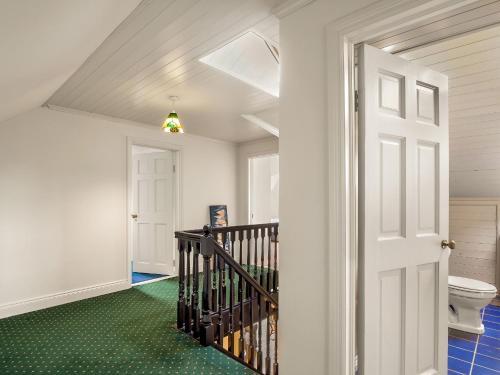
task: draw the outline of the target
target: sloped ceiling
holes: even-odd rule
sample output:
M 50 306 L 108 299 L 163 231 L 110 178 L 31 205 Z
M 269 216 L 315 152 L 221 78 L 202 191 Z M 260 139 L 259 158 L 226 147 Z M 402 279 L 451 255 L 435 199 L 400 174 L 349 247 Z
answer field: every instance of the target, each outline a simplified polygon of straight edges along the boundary
M 128 15 L 139 4 L 139 0 L 22 0 L 0 0 L 0 45 L 2 51 L 0 61 L 0 122 L 37 107 L 43 104 L 84 62 L 87 58 Z
M 90 57 L 82 67 L 47 101 L 49 105 L 64 107 L 160 126 L 172 106 L 167 97 L 174 95 L 180 97 L 175 107 L 184 125 L 186 132 L 235 142 L 241 142 L 269 136 L 267 132 L 242 118 L 241 114 L 272 110 L 279 103 L 277 98 L 198 61 L 204 56 L 251 29 L 278 45 L 279 21 L 272 13 L 272 9 L 283 1 L 275 0 L 152 0 L 142 2 L 131 14 Z
M 450 162 L 450 192 L 452 196 L 499 197 L 500 191 L 500 25 L 481 30 L 401 54 L 402 57 L 446 74 L 449 79 Z

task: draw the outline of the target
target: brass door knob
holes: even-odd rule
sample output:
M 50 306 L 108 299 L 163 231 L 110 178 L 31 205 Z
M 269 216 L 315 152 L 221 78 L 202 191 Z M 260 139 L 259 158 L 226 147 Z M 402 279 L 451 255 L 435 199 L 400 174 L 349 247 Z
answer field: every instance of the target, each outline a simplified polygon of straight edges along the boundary
M 445 240 L 444 239 L 441 243 L 441 245 L 442 249 L 449 248 L 453 250 L 454 248 L 455 250 L 456 242 L 453 240 L 449 240 L 451 241 Z
M 131 214 L 131 216 L 133 219 L 137 219 L 138 215 L 136 214 Z

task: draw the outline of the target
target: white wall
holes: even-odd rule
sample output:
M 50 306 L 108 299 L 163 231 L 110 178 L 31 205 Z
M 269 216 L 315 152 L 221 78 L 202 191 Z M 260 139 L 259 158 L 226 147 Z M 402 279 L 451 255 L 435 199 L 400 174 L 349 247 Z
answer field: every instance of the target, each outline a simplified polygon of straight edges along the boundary
M 270 137 L 264 139 L 248 142 L 238 144 L 238 205 L 239 216 L 232 216 L 237 218 L 237 224 L 249 224 L 249 198 L 249 171 L 248 158 L 257 156 L 275 154 L 279 153 L 279 139 L 275 137 Z M 230 225 L 236 224 L 230 220 L 232 220 L 230 214 L 228 213 Z
M 327 71 L 326 24 L 368 4 L 374 0 L 318 0 L 280 21 L 280 51 L 281 71 L 280 104 L 280 222 L 280 331 L 280 372 L 287 375 L 304 374 L 324 375 L 328 373 L 327 359 L 336 354 L 335 348 L 328 348 L 328 316 L 334 312 L 328 311 L 329 288 L 328 283 L 328 258 L 330 252 L 328 248 L 328 134 Z M 329 374 L 337 375 L 333 370 Z
M 498 259 L 498 234 L 499 222 L 498 213 L 500 206 L 500 200 L 487 198 L 450 198 L 450 237 L 456 241 L 456 249 L 451 252 L 449 260 L 449 271 L 450 275 L 458 276 L 480 280 L 495 285 L 500 289 L 500 278 L 498 272 L 500 268 L 500 263 Z
M 77 298 L 78 294 L 68 297 L 65 292 L 101 285 L 100 291 L 81 292 L 80 297 L 126 288 L 127 214 L 127 136 L 156 139 L 168 139 L 169 143 L 182 144 L 182 217 L 184 229 L 198 228 L 209 221 L 208 204 L 226 203 L 231 213 L 237 210 L 236 184 L 237 149 L 234 144 L 188 135 L 168 135 L 149 126 L 45 109 L 37 109 L 0 124 L 0 317 Z M 63 293 L 61 297 L 44 299 L 35 303 L 21 303 L 45 296 L 53 296 Z

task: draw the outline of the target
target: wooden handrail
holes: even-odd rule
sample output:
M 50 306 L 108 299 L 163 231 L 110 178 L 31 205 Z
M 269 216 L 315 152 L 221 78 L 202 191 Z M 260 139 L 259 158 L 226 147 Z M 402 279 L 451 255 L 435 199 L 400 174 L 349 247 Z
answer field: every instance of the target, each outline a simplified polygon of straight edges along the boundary
M 226 233 L 235 231 L 248 230 L 252 230 L 264 228 L 277 227 L 279 226 L 279 223 L 265 223 L 261 224 L 257 224 L 239 225 L 235 226 L 217 227 L 211 227 L 210 229 L 212 233 Z M 176 232 L 176 239 L 177 237 L 177 233 L 182 233 L 183 235 L 192 234 L 198 234 L 202 235 L 205 231 L 202 229 L 196 229 L 192 230 L 187 230 L 179 232 Z
M 188 240 L 192 240 L 196 241 L 197 240 L 201 240 L 202 237 L 203 239 L 203 235 L 198 233 L 197 231 L 179 231 L 175 232 L 175 238 L 179 239 L 180 238 L 186 239 Z M 203 232 L 203 230 L 199 230 L 201 231 L 202 234 Z
M 252 230 L 264 228 L 278 227 L 280 223 L 265 223 L 263 224 L 257 224 L 243 225 L 235 226 L 219 227 L 211 228 L 212 233 L 225 233 L 233 231 L 244 230 Z

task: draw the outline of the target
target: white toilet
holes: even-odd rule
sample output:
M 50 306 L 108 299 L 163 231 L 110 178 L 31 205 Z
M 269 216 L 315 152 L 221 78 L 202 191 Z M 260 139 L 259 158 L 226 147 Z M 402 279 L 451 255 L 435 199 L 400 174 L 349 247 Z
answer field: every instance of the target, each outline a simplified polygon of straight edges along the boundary
M 495 286 L 482 281 L 466 278 L 453 276 L 449 276 L 448 280 L 449 300 L 449 327 L 458 330 L 478 334 L 483 334 L 485 330 L 481 318 L 480 310 L 490 303 L 492 299 L 496 296 L 497 290 Z

